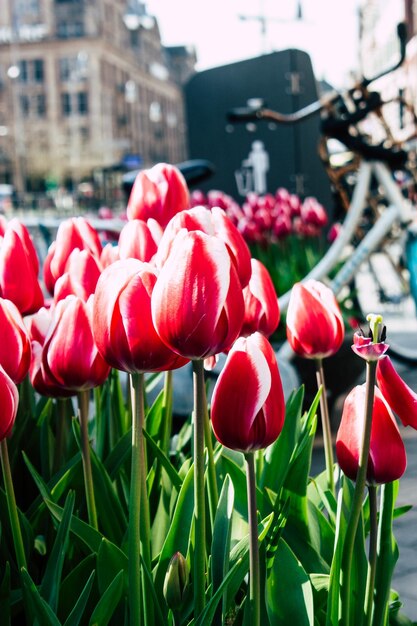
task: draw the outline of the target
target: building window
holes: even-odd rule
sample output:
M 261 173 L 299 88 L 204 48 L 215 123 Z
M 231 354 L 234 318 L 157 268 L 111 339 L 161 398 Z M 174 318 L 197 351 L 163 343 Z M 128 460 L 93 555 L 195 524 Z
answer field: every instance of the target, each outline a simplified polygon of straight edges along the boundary
M 78 102 L 78 110 L 79 114 L 84 115 L 88 113 L 88 93 L 86 92 L 80 92 L 77 94 Z
M 69 93 L 65 92 L 64 91 L 61 95 L 61 99 L 62 115 L 67 116 L 71 115 L 71 98 Z
M 37 59 L 33 61 L 33 67 L 34 81 L 38 83 L 43 83 L 44 81 L 44 64 L 43 60 L 39 59 Z
M 28 116 L 30 111 L 30 101 L 28 96 L 26 95 L 21 95 L 20 98 L 20 106 L 21 114 L 24 116 Z
M 57 24 L 57 36 L 60 38 L 64 38 L 81 37 L 85 35 L 83 22 L 67 21 L 62 21 Z
M 19 81 L 22 82 L 27 82 L 28 80 L 28 62 L 25 60 L 21 60 L 19 63 Z
M 46 100 L 45 95 L 46 94 L 42 93 L 36 95 L 36 106 L 37 116 L 40 117 L 45 117 L 46 115 Z

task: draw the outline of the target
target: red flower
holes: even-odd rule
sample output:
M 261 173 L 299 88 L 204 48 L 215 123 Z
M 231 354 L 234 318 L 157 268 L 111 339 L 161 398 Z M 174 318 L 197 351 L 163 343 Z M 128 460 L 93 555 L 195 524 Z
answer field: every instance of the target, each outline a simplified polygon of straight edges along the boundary
M 406 454 L 403 442 L 395 420 L 390 409 L 384 399 L 380 391 L 376 386 L 373 409 L 370 448 L 367 472 L 367 480 L 371 483 L 388 483 L 400 478 L 406 469 Z M 345 401 L 341 421 L 336 440 L 336 451 L 339 464 L 344 473 L 354 481 L 357 475 L 364 426 L 366 394 L 366 384 L 355 387 L 349 394 Z
M 108 242 L 103 248 L 100 257 L 100 263 L 103 269 L 117 260 L 119 260 L 119 253 L 118 246 L 115 246 Z
M 89 389 L 102 384 L 109 374 L 110 368 L 100 354 L 94 341 L 92 329 L 92 318 L 93 296 L 86 303 L 78 297 L 71 295 L 57 303 L 53 315 L 53 321 L 43 347 L 42 360 L 47 376 L 64 389 L 76 392 Z
M 94 294 L 97 282 L 101 272 L 100 262 L 92 254 L 89 250 L 80 250 L 77 248 L 71 252 L 66 265 L 66 271 L 59 277 L 55 283 L 54 292 L 54 302 L 65 299 L 66 295 L 76 295 L 86 302 L 90 295 Z
M 0 343 L 0 364 L 13 381 L 17 384 L 22 382 L 29 370 L 31 355 L 31 349 L 29 335 L 18 309 L 11 301 L 0 298 L 0 327 L 2 330 L 2 339 Z
M 148 222 L 139 219 L 135 219 L 126 223 L 121 232 L 118 241 L 119 255 L 119 259 L 135 258 L 141 261 L 149 262 L 157 251 L 157 247 L 162 235 L 162 230 L 158 223 L 154 220 L 149 219 Z
M 163 343 L 154 328 L 151 315 L 151 296 L 157 277 L 155 271 L 149 264 L 133 259 L 118 260 L 104 270 L 98 282 L 95 296 L 93 316 L 94 321 L 93 328 L 95 340 L 104 359 L 114 367 L 127 372 L 156 371 L 175 369 L 183 365 L 188 361 L 171 350 Z
M 139 219 L 146 221 L 150 218 L 154 218 L 163 228 L 176 213 L 189 207 L 189 194 L 186 182 L 180 171 L 174 166 L 163 163 L 159 163 L 150 169 L 142 170 L 136 177 L 129 199 L 127 207 L 128 220 Z
M 239 333 L 242 325 L 244 310 L 242 291 L 236 270 L 225 244 L 217 237 L 207 235 L 197 230 L 190 232 L 183 230 L 177 234 L 172 245 L 171 252 L 157 279 L 152 296 L 152 315 L 156 330 L 162 339 L 170 348 L 183 356 L 193 359 L 203 358 L 228 350 Z
M 0 440 L 2 440 L 9 436 L 13 427 L 16 417 L 19 399 L 18 391 L 14 383 L 1 366 L 0 367 L 0 404 L 1 408 L 0 417 Z
M 99 260 L 102 248 L 97 231 L 82 217 L 77 217 L 68 219 L 61 223 L 58 229 L 56 239 L 50 247 L 44 263 L 44 278 L 45 284 L 49 292 L 53 295 L 54 286 L 56 281 L 66 270 L 69 257 L 72 251 L 77 248 L 81 250 L 89 250 L 94 257 Z
M 287 338 L 293 350 L 298 354 L 306 358 L 323 358 L 334 354 L 339 350 L 344 338 L 344 325 L 339 306 L 331 289 L 316 280 L 309 280 L 304 283 L 297 283 L 293 286 L 287 313 Z
M 264 265 L 256 259 L 251 259 L 252 273 L 249 284 L 243 291 L 245 307 L 245 315 L 243 325 L 240 334 L 246 336 L 258 331 L 268 337 L 275 331 L 279 323 L 280 315 L 278 300 L 272 280 L 268 271 Z
M 190 232 L 195 231 L 201 231 L 212 236 L 216 236 L 226 244 L 232 259 L 236 267 L 242 288 L 248 284 L 251 273 L 251 258 L 249 249 L 241 234 L 237 228 L 227 216 L 224 210 L 218 207 L 214 207 L 210 210 L 200 206 L 177 214 L 170 222 L 166 228 L 158 249 L 155 261 L 161 267 L 169 255 L 173 241 L 180 230 L 184 229 Z
M 2 243 L 0 245 L 0 296 L 12 301 L 17 307 L 22 315 L 33 313 L 43 306 L 44 300 L 37 276 L 38 261 L 34 248 L 29 245 L 28 240 L 15 223 L 7 226 Z
M 214 433 L 219 441 L 227 447 L 245 452 L 266 447 L 276 440 L 282 429 L 285 416 L 285 406 L 282 385 L 274 351 L 265 337 L 258 332 L 246 338 L 238 338 L 228 354 L 227 360 L 214 388 L 211 405 L 211 416 Z
M 384 355 L 378 362 L 376 374 L 377 378 L 377 383 L 386 401 L 389 405 L 394 413 L 399 417 L 404 426 L 411 426 L 417 430 L 417 395 L 402 379 L 396 371 L 389 357 Z

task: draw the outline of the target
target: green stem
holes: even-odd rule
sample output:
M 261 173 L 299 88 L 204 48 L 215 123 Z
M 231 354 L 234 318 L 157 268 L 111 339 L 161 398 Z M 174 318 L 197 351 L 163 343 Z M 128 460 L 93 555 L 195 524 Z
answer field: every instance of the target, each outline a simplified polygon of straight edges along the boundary
M 371 626 L 372 622 L 373 605 L 377 555 L 377 536 L 378 530 L 377 507 L 377 486 L 373 484 L 368 486 L 369 501 L 370 513 L 369 511 L 370 527 L 369 550 L 369 564 L 366 593 L 365 605 L 366 609 L 365 613 L 366 617 L 366 626 Z
M 141 483 L 140 479 L 141 465 L 141 458 L 144 417 L 144 409 L 140 391 L 140 374 L 131 374 L 130 378 L 132 419 L 132 451 L 129 505 L 128 552 L 129 597 L 130 621 L 131 626 L 138 626 L 142 625 L 141 602 L 141 549 L 140 538 L 141 516 Z
M 207 449 L 208 467 L 208 493 L 209 507 L 211 527 L 213 528 L 215 515 L 217 510 L 218 502 L 218 490 L 213 448 L 212 439 L 212 435 L 208 411 L 207 403 L 204 399 L 205 412 L 204 410 L 204 422 L 205 444 Z
M 351 511 L 346 531 L 345 540 L 342 557 L 342 583 L 341 596 L 342 604 L 341 608 L 342 612 L 342 618 L 341 623 L 345 626 L 351 626 L 350 605 L 351 593 L 350 589 L 351 571 L 355 538 L 363 503 L 363 499 L 366 482 L 366 478 L 370 446 L 372 419 L 377 361 L 369 361 L 366 366 L 366 396 L 365 419 L 363 435 L 357 476 Z
M 396 563 L 396 546 L 392 531 L 393 517 L 396 495 L 396 483 L 390 483 L 382 485 L 381 490 L 380 512 L 378 534 L 376 577 L 375 584 L 375 596 L 373 620 L 373 626 L 387 626 L 388 622 L 388 608 L 391 585 L 392 574 Z
M 16 503 L 11 471 L 8 451 L 7 440 L 3 439 L 0 443 L 0 451 L 1 463 L 5 487 L 9 515 L 17 563 L 20 572 L 23 566 L 27 570 L 27 565 L 21 530 Z
M 85 390 L 77 393 L 78 402 L 79 416 L 81 431 L 81 442 L 82 458 L 87 508 L 89 523 L 94 529 L 98 530 L 98 522 L 95 502 L 93 482 L 91 462 L 90 451 L 90 446 L 88 430 L 89 396 L 89 390 Z
M 170 370 L 165 372 L 163 395 L 163 419 L 162 446 L 162 451 L 169 457 L 169 445 L 172 428 L 172 397 L 173 393 L 172 380 L 172 371 Z
M 250 622 L 251 626 L 260 626 L 260 573 L 257 518 L 256 487 L 255 466 L 254 453 L 245 453 L 247 484 L 248 510 L 249 534 L 249 556 L 250 560 L 249 571 L 249 584 Z
M 193 366 L 194 406 L 193 418 L 194 422 L 193 439 L 194 468 L 195 536 L 194 575 L 194 614 L 196 618 L 200 615 L 205 605 L 205 535 L 206 531 L 205 518 L 204 468 L 204 443 L 205 397 L 204 368 L 203 360 L 194 360 Z
M 328 487 L 334 496 L 335 494 L 334 469 L 334 464 L 332 442 L 332 437 L 328 406 L 327 397 L 327 393 L 322 359 L 319 358 L 315 360 L 316 362 L 316 374 L 318 389 L 321 385 L 322 391 L 320 397 L 320 408 L 322 424 L 324 448 Z

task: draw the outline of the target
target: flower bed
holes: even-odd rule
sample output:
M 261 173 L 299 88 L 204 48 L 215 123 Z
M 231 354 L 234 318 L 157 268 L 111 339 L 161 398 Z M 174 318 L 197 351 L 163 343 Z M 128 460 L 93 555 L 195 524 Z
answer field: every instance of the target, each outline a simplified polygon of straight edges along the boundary
M 392 529 L 393 518 L 407 511 L 394 508 L 399 480 L 405 469 L 405 451 L 393 413 L 406 425 L 417 428 L 416 395 L 400 378 L 389 360 L 382 319 L 371 314 L 368 335 L 354 334 L 354 356 L 362 364 L 366 383 L 348 392 L 334 451 L 323 364 L 344 344 L 345 327 L 338 303 L 326 285 L 312 281 L 294 286 L 286 320 L 286 335 L 298 357 L 314 362 L 318 383 L 317 393 L 304 409 L 304 388 L 294 389 L 286 404 L 276 358 L 269 340 L 281 320 L 273 281 L 264 265 L 253 259 L 239 229 L 220 206 L 191 208 L 185 183 L 177 169 L 162 163 L 139 175 L 127 207 L 128 221 L 116 245 L 103 248 L 99 235 L 82 217 L 63 221 L 41 270 L 42 286 L 39 282 L 36 252 L 25 228 L 15 220 L 0 223 L 0 313 L 4 338 L 0 345 L 0 437 L 3 486 L 0 490 L 0 614 L 4 625 L 114 624 L 208 626 L 212 624 L 267 626 L 295 624 L 360 626 L 407 622 L 390 587 L 397 554 Z M 193 412 L 178 431 L 172 427 L 172 371 L 192 363 Z M 318 418 L 323 426 L 326 469 L 319 476 L 309 475 Z M 207 406 L 204 372 L 223 351 L 227 356 Z M 149 402 L 152 387 L 162 378 L 165 384 L 153 403 Z M 129 389 L 122 385 L 122 372 L 128 376 Z

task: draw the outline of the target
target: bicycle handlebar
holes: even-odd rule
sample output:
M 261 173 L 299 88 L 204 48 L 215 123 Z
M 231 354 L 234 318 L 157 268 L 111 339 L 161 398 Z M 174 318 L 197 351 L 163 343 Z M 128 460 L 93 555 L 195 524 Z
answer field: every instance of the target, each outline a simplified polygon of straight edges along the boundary
M 331 91 L 312 103 L 292 113 L 286 114 L 282 113 L 266 108 L 263 103 L 259 103 L 258 106 L 251 106 L 235 108 L 231 110 L 227 113 L 227 119 L 231 122 L 241 122 L 256 121 L 264 119 L 284 124 L 289 124 L 296 123 L 309 118 L 316 113 L 330 106 L 338 100 L 343 100 L 344 96 L 352 96 L 355 92 L 359 91 L 363 93 L 370 84 L 380 78 L 394 71 L 400 67 L 404 61 L 406 54 L 406 44 L 407 32 L 405 23 L 400 23 L 397 27 L 397 32 L 400 43 L 400 58 L 393 66 L 371 78 L 362 77 L 362 79 L 352 87 L 344 92 L 340 92 L 336 90 Z M 368 100 L 361 99 L 365 104 L 362 108 L 358 109 L 352 114 L 348 114 L 347 119 L 342 122 L 345 126 L 349 123 L 355 123 L 363 119 L 370 112 L 380 107 L 383 103 L 378 94 L 373 94 Z

